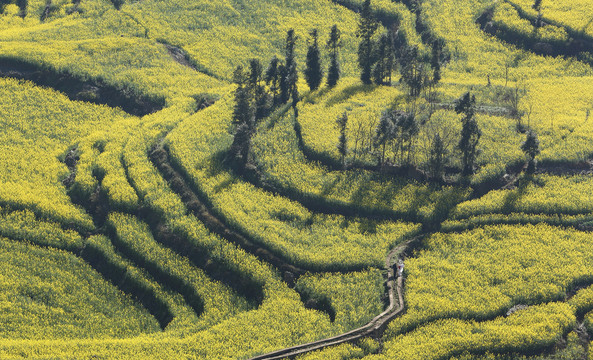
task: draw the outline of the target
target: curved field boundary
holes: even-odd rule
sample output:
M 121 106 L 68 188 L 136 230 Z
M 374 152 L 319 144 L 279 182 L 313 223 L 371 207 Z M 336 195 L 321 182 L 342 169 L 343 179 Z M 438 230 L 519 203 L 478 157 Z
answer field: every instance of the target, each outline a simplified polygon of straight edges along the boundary
M 583 31 L 576 30 L 570 26 L 564 24 L 555 20 L 543 16 L 540 20 L 547 24 L 548 24 L 564 29 L 570 37 L 576 40 L 583 41 L 590 43 L 593 43 L 593 37 L 587 34 Z M 538 19 L 536 16 L 532 16 L 527 12 L 519 5 L 510 0 L 502 0 L 506 3 L 510 5 L 518 12 L 519 16 L 530 21 L 534 27 L 537 25 Z
M 345 266 L 341 268 L 331 268 L 325 269 L 311 268 L 295 263 L 281 255 L 273 252 L 247 234 L 244 229 L 231 227 L 222 215 L 217 213 L 209 203 L 208 198 L 185 172 L 182 167 L 170 158 L 168 150 L 161 145 L 151 151 L 150 156 L 151 160 L 174 192 L 178 194 L 185 205 L 210 231 L 235 244 L 264 261 L 274 266 L 284 273 L 284 277 L 295 278 L 305 273 L 338 272 L 342 273 L 365 270 L 368 266 L 364 265 Z
M 304 344 L 283 349 L 250 358 L 250 360 L 269 360 L 291 358 L 309 352 L 325 348 L 331 346 L 354 341 L 367 336 L 379 336 L 385 329 L 391 320 L 403 312 L 405 307 L 403 295 L 403 277 L 396 277 L 392 264 L 398 261 L 394 258 L 404 251 L 406 247 L 420 238 L 417 237 L 402 244 L 392 249 L 385 259 L 385 266 L 388 272 L 388 277 L 387 284 L 389 299 L 389 305 L 387 309 L 363 326 L 345 333 L 336 336 Z
M 181 295 L 186 303 L 195 313 L 198 317 L 204 312 L 204 302 L 200 295 L 190 286 L 184 278 L 168 272 L 156 263 L 145 258 L 126 243 L 119 235 L 116 228 L 110 225 L 106 220 L 111 209 L 105 193 L 102 187 L 102 179 L 97 178 L 98 184 L 92 195 L 75 193 L 70 186 L 67 192 L 72 202 L 80 205 L 93 219 L 96 229 L 93 233 L 102 235 L 109 239 L 113 249 L 109 250 L 93 244 L 83 246 L 79 251 L 79 255 L 105 278 L 122 291 L 131 295 L 146 308 L 148 312 L 156 318 L 162 330 L 171 322 L 174 316 L 172 310 L 165 300 L 158 297 L 153 290 L 143 280 L 127 276 L 129 272 L 125 263 L 126 261 L 136 268 L 144 271 L 154 279 L 161 286 Z M 73 175 L 76 171 L 76 161 L 68 166 Z
M 152 162 L 170 186 L 173 191 L 178 194 L 185 205 L 199 220 L 203 222 L 210 231 L 233 243 L 237 244 L 245 250 L 255 255 L 264 261 L 275 266 L 284 272 L 289 272 L 296 276 L 304 274 L 306 270 L 294 265 L 257 245 L 255 242 L 243 234 L 231 229 L 225 222 L 215 215 L 205 203 L 189 185 L 189 181 L 178 169 L 174 167 L 170 159 L 169 153 L 164 147 L 160 146 L 151 151 L 149 155 Z
M 395 26 L 399 25 L 401 20 L 397 14 L 389 13 L 381 10 L 373 9 L 373 15 L 385 28 L 389 29 Z M 351 0 L 331 0 L 336 4 L 341 6 L 351 11 L 359 14 L 362 8 L 362 4 L 356 2 Z
M 137 116 L 143 116 L 161 110 L 165 105 L 165 97 L 142 95 L 138 95 L 136 90 L 127 86 L 118 86 L 109 84 L 100 78 L 85 79 L 64 71 L 60 71 L 46 65 L 38 64 L 14 57 L 0 57 L 0 77 L 9 77 L 31 81 L 37 85 L 48 87 L 63 93 L 72 100 L 86 101 L 97 104 L 102 104 L 112 107 L 118 107 L 129 114 Z
M 174 45 L 168 42 L 163 39 L 156 39 L 156 41 L 164 46 L 174 61 L 195 71 L 201 73 L 218 80 L 224 81 L 228 80 L 216 74 L 212 71 L 194 59 L 182 46 L 178 45 Z
M 449 223 L 444 222 L 439 231 L 441 233 L 458 233 L 486 226 L 497 225 L 532 225 L 545 224 L 556 227 L 571 228 L 579 231 L 588 232 L 593 232 L 593 217 L 590 215 L 583 218 L 575 219 L 565 219 L 560 216 L 556 217 L 548 215 L 538 214 L 512 213 L 510 214 L 493 214 L 479 215 L 457 220 Z
M 164 330 L 174 317 L 173 312 L 167 301 L 159 296 L 150 285 L 148 280 L 140 276 L 138 272 L 134 271 L 129 271 L 130 266 L 137 268 L 129 263 L 112 248 L 102 247 L 97 244 L 87 242 L 86 237 L 83 246 L 57 246 L 49 244 L 44 244 L 37 242 L 25 237 L 17 237 L 7 234 L 0 234 L 5 238 L 12 241 L 30 244 L 41 248 L 58 250 L 67 252 L 79 258 L 86 263 L 98 273 L 107 281 L 124 293 L 129 295 L 146 309 L 158 322 L 161 330 Z
M 508 26 L 503 22 L 493 21 L 494 8 L 489 8 L 477 18 L 476 22 L 484 32 L 495 37 L 504 42 L 524 50 L 529 51 L 542 56 L 567 57 L 573 57 L 593 67 L 593 60 L 584 53 L 593 53 L 593 37 L 586 35 L 558 22 L 542 17 L 540 21 L 564 29 L 569 37 L 569 41 L 553 40 L 547 40 L 539 38 L 536 34 L 525 34 L 513 28 Z M 518 5 L 508 0 L 503 1 L 510 5 L 516 10 L 518 15 L 521 19 L 529 21 L 536 30 L 538 19 L 530 15 Z
M 332 215 L 339 215 L 351 218 L 363 218 L 371 220 L 384 221 L 406 221 L 420 223 L 425 220 L 421 216 L 414 212 L 399 211 L 387 209 L 367 207 L 355 204 L 337 200 L 329 200 L 320 195 L 315 194 L 302 191 L 290 186 L 283 185 L 273 179 L 267 179 L 262 174 L 257 171 L 246 171 L 241 174 L 243 179 L 255 186 L 276 195 L 284 197 L 298 203 L 311 212 Z
M 130 214 L 137 217 L 149 225 L 150 233 L 157 243 L 171 250 L 179 256 L 187 258 L 193 265 L 203 270 L 209 278 L 216 280 L 224 284 L 241 296 L 255 302 L 256 307 L 260 305 L 264 297 L 264 293 L 263 284 L 253 281 L 245 274 L 230 268 L 220 260 L 211 256 L 208 249 L 201 247 L 194 242 L 190 240 L 189 235 L 179 230 L 172 230 L 169 225 L 166 218 L 156 210 L 147 205 L 142 207 L 136 214 Z M 128 182 L 135 191 L 139 199 L 144 199 L 144 196 L 139 192 L 133 179 L 130 175 L 125 161 L 121 161 Z
M 414 242 L 424 237 L 419 236 L 406 242 L 393 249 L 388 255 L 386 259 L 385 265 L 388 270 L 388 282 L 387 282 L 390 304 L 388 308 L 365 325 L 361 327 L 345 333 L 332 337 L 283 349 L 250 358 L 249 360 L 273 360 L 291 358 L 327 347 L 355 341 L 364 337 L 371 336 L 377 337 L 381 335 L 391 320 L 404 311 L 405 307 L 403 295 L 403 287 L 404 277 L 399 277 L 395 282 L 393 267 L 390 265 L 395 262 L 394 257 L 404 251 Z M 567 294 L 564 301 L 571 299 L 579 290 L 593 285 L 593 278 L 589 276 L 581 278 L 575 278 L 568 286 Z M 497 317 L 510 314 L 506 310 L 505 313 L 495 315 L 486 319 L 481 319 L 479 322 L 491 321 Z M 407 333 L 427 324 L 443 318 L 428 321 L 405 331 Z M 577 309 L 576 317 L 582 321 L 583 312 L 587 312 L 589 309 Z M 543 301 L 530 305 L 531 306 L 550 303 L 558 300 L 551 300 L 547 301 Z M 547 353 L 550 349 L 545 349 L 540 353 Z M 474 353 L 478 355 L 485 353 L 479 351 Z M 453 319 L 458 317 L 446 317 L 446 319 Z M 395 304 L 397 295 L 398 305 Z M 531 354 L 532 350 L 526 353 Z
M 137 277 L 135 273 L 129 271 L 124 259 L 114 252 L 109 254 L 106 250 L 92 244 L 87 244 L 80 253 L 80 257 L 95 269 L 100 274 L 123 292 L 128 294 L 141 304 L 158 321 L 161 331 L 165 329 L 175 316 L 169 304 L 163 299 L 150 287 L 145 279 Z

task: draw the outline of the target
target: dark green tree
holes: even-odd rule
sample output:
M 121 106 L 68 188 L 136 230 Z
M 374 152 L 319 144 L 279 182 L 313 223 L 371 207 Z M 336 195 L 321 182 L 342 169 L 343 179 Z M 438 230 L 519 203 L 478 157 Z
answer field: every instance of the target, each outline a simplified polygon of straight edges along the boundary
M 336 120 L 337 124 L 340 134 L 338 141 L 338 145 L 337 147 L 341 157 L 341 161 L 344 168 L 346 168 L 346 156 L 348 152 L 347 137 L 346 131 L 347 127 L 348 117 L 346 111 Z
M 334 87 L 337 83 L 340 77 L 341 73 L 340 65 L 339 60 L 339 50 L 341 46 L 341 33 L 337 26 L 338 25 L 333 25 L 331 29 L 330 36 L 326 45 L 327 48 L 330 52 L 330 63 L 328 71 L 327 84 L 330 88 Z
M 404 50 L 400 62 L 401 66 L 400 70 L 401 74 L 401 80 L 408 86 L 409 94 L 413 99 L 419 97 L 426 83 L 426 70 L 423 62 L 420 60 L 417 46 L 410 46 Z
M 295 60 L 294 49 L 295 51 L 296 42 L 298 39 L 294 31 L 294 29 L 289 29 L 287 32 L 286 40 L 285 45 L 285 58 L 286 68 L 290 68 Z
M 400 138 L 401 150 L 402 159 L 405 165 L 412 165 L 413 143 L 416 136 L 419 132 L 419 128 L 417 120 L 413 113 L 397 112 L 396 119 L 395 123 L 398 130 L 397 133 Z M 404 159 L 404 154 L 408 155 Z
M 235 126 L 233 142 L 230 149 L 230 153 L 234 161 L 238 162 L 243 167 L 247 164 L 251 145 L 251 138 L 253 134 L 253 129 L 255 121 L 255 112 L 252 106 L 251 96 L 248 85 L 250 76 L 246 75 L 242 66 L 238 66 L 234 72 L 233 79 L 237 87 L 235 91 L 235 102 L 233 112 L 233 123 Z
M 111 1 L 116 9 L 119 10 L 120 10 L 124 3 L 124 0 L 111 0 Z
M 399 59 L 403 56 L 403 52 L 409 47 L 409 44 L 404 32 L 400 30 L 399 26 L 393 29 L 391 33 L 392 35 L 392 39 L 394 50 L 394 55 L 395 55 L 397 59 Z
M 260 86 L 260 82 L 262 79 L 262 71 L 263 71 L 261 63 L 258 59 L 251 59 L 249 63 L 249 70 L 247 86 L 254 96 L 257 86 Z
M 381 85 L 391 83 L 391 77 L 395 61 L 394 54 L 394 49 L 392 36 L 388 32 L 382 34 L 376 44 L 375 49 L 374 58 L 376 61 L 373 70 L 373 79 L 376 84 Z
M 281 64 L 279 59 L 275 55 L 271 60 L 265 72 L 264 78 L 266 83 L 269 87 L 272 95 L 272 102 L 274 106 L 278 104 L 280 100 L 280 85 L 281 75 L 280 70 Z
M 383 112 L 380 118 L 379 123 L 376 128 L 374 137 L 373 141 L 375 148 L 379 148 L 381 152 L 379 159 L 379 166 L 383 166 L 385 162 L 385 155 L 387 147 L 395 138 L 396 134 L 396 126 L 395 126 L 393 113 L 390 109 Z
M 448 152 L 444 145 L 441 136 L 437 133 L 434 137 L 431 144 L 429 161 L 428 162 L 428 171 L 430 178 L 436 181 L 441 181 L 444 173 L 444 169 L 447 164 L 447 154 Z
M 442 44 L 440 40 L 435 40 L 432 45 L 431 67 L 433 71 L 432 84 L 434 86 L 440 82 L 441 78 L 441 64 L 440 60 L 442 52 Z
M 26 17 L 27 14 L 28 0 L 17 0 L 17 5 L 19 8 L 19 16 L 23 18 Z
M 542 0 L 535 0 L 533 6 L 532 4 L 532 8 L 539 12 L 540 10 L 541 12 L 541 6 Z
M 296 62 L 293 61 L 291 66 L 288 70 L 287 81 L 289 86 L 289 90 L 292 100 L 292 107 L 295 113 L 295 117 L 298 117 L 297 105 L 299 100 L 299 95 L 297 83 L 298 83 L 298 73 L 296 67 Z
M 290 98 L 290 89 L 288 79 L 288 70 L 285 64 L 280 63 L 278 66 L 279 82 L 279 102 L 283 104 L 287 103 Z
M 535 172 L 537 163 L 535 158 L 540 152 L 539 144 L 539 140 L 537 134 L 532 130 L 527 131 L 527 136 L 525 142 L 523 142 L 521 146 L 521 150 L 528 156 L 529 160 L 527 168 L 527 173 L 532 174 Z
M 473 96 L 468 92 L 459 99 L 456 102 L 455 110 L 457 114 L 463 114 L 461 137 L 458 146 L 462 153 L 462 175 L 467 176 L 473 174 L 475 161 L 478 153 L 477 145 L 481 136 L 481 132 L 475 119 L 476 103 L 475 95 Z
M 255 115 L 256 120 L 264 118 L 268 114 L 269 106 L 269 98 L 265 87 L 263 84 L 263 80 L 262 75 L 263 69 L 260 61 L 256 59 L 252 59 L 250 62 L 250 71 L 247 85 Z
M 357 37 L 360 38 L 360 43 L 358 49 L 358 61 L 361 72 L 360 80 L 365 84 L 372 84 L 372 68 L 374 63 L 373 54 L 373 36 L 379 27 L 373 15 L 371 8 L 371 0 L 365 0 L 360 13 L 360 18 L 357 33 Z
M 310 32 L 312 42 L 309 45 L 306 60 L 305 78 L 311 90 L 317 90 L 319 87 L 323 79 L 323 73 L 321 60 L 321 56 L 318 44 L 318 33 L 316 28 Z
M 294 55 L 294 51 L 298 38 L 295 34 L 294 30 L 290 28 L 287 32 L 285 47 L 285 63 L 283 76 L 285 83 L 281 84 L 281 99 L 282 103 L 287 103 L 290 98 L 293 94 L 296 86 L 296 81 L 298 81 L 297 67 Z
M 237 126 L 241 124 L 248 124 L 253 116 L 250 98 L 249 90 L 246 85 L 247 81 L 247 77 L 242 66 L 238 66 L 235 70 L 233 76 L 233 81 L 237 86 L 234 93 L 233 123 Z

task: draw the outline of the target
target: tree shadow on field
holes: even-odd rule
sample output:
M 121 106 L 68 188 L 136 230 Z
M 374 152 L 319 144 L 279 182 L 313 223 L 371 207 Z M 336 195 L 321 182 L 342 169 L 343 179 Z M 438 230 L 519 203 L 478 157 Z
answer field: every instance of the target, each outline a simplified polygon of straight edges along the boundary
M 214 177 L 224 172 L 227 172 L 230 168 L 229 158 L 228 151 L 222 150 L 214 153 L 208 157 L 205 161 L 206 174 L 210 177 Z M 197 166 L 200 167 L 199 163 Z
M 310 91 L 304 94 L 302 100 L 305 104 L 315 104 L 327 94 L 332 91 L 332 90 L 333 89 L 326 86 L 314 91 Z
M 358 94 L 363 93 L 369 93 L 375 90 L 378 87 L 375 85 L 355 84 L 347 87 L 340 92 L 333 96 L 326 102 L 325 107 L 330 107 L 343 102 Z
M 205 160 L 206 173 L 208 177 L 215 177 L 223 173 L 229 173 L 228 178 L 215 185 L 213 189 L 214 192 L 217 193 L 231 186 L 237 182 L 237 177 L 232 170 L 229 162 L 228 155 L 227 151 L 222 150 L 213 154 Z
M 502 213 L 507 214 L 511 213 L 517 210 L 517 204 L 525 195 L 529 186 L 533 181 L 533 175 L 528 175 L 526 174 L 518 180 L 518 186 L 516 189 L 512 190 L 505 196 L 501 209 Z
M 436 231 L 440 230 L 442 222 L 448 219 L 456 206 L 467 198 L 467 189 L 460 187 L 452 187 L 444 190 L 441 192 L 435 202 L 434 208 L 431 214 L 423 223 L 423 230 L 428 231 Z

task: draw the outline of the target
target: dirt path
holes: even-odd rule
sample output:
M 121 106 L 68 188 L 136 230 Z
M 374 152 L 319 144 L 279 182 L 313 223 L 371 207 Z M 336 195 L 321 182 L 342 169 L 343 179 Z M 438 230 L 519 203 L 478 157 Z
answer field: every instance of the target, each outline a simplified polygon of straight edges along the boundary
M 379 337 L 391 320 L 403 312 L 405 307 L 403 293 L 403 289 L 404 277 L 396 277 L 392 265 L 400 259 L 399 255 L 412 243 L 419 240 L 422 237 L 416 237 L 401 244 L 390 251 L 385 260 L 385 264 L 388 274 L 387 284 L 389 299 L 389 305 L 386 310 L 361 327 L 339 335 L 324 339 L 279 350 L 265 354 L 253 357 L 249 360 L 272 360 L 277 359 L 292 358 L 298 355 L 322 349 L 327 347 L 357 340 L 364 337 L 372 336 Z
M 152 150 L 149 155 L 152 162 L 159 171 L 168 182 L 172 190 L 179 195 L 181 199 L 186 206 L 199 220 L 203 222 L 210 231 L 238 245 L 246 251 L 255 255 L 264 261 L 273 265 L 285 274 L 289 273 L 295 276 L 305 274 L 306 270 L 292 264 L 272 253 L 254 243 L 253 241 L 243 234 L 230 228 L 226 223 L 213 214 L 209 207 L 198 196 L 189 185 L 185 178 L 173 165 L 170 160 L 168 151 L 160 145 Z

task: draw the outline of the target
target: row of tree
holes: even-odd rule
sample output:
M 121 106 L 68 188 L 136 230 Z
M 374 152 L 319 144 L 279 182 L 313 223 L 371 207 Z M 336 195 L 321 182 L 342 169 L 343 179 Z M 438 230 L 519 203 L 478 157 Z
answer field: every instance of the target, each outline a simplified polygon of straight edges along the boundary
M 230 154 L 244 167 L 248 163 L 252 137 L 255 133 L 258 120 L 268 116 L 274 108 L 289 103 L 298 117 L 297 105 L 299 100 L 297 64 L 295 58 L 295 49 L 298 38 L 292 29 L 287 32 L 284 61 L 274 56 L 265 71 L 258 59 L 251 59 L 248 70 L 238 65 L 233 77 L 236 86 L 233 119 L 235 135 Z M 396 27 L 388 31 L 375 40 L 374 36 L 379 27 L 373 16 L 369 0 L 365 0 L 361 12 L 357 35 L 360 39 L 358 58 L 362 83 L 390 84 L 393 70 L 399 67 L 402 81 L 407 85 L 412 103 L 428 87 L 432 94 L 441 78 L 442 53 L 443 45 L 439 40 L 432 43 L 431 56 L 422 58 L 416 46 L 410 46 Z M 389 109 L 383 112 L 368 141 L 355 135 L 355 153 L 359 145 L 377 156 L 380 168 L 386 164 L 386 151 L 391 148 L 394 155 L 393 162 L 405 166 L 411 166 L 413 161 L 414 142 L 420 131 L 420 127 L 415 108 L 411 106 L 411 111 Z M 462 130 L 456 147 L 459 151 L 462 176 L 473 174 L 478 153 L 478 145 L 482 134 L 475 118 L 476 110 L 476 98 L 468 92 L 455 102 L 455 111 L 461 115 Z M 304 75 L 310 89 L 315 90 L 320 87 L 324 77 L 317 29 L 310 32 Z M 430 142 L 430 150 L 426 165 L 431 178 L 441 180 L 450 161 L 449 151 L 444 140 L 436 131 Z M 340 77 L 339 50 L 341 46 L 341 33 L 335 24 L 331 30 L 326 46 L 329 51 L 330 61 L 326 83 L 330 88 L 336 85 Z M 345 168 L 348 152 L 347 113 L 336 119 L 339 131 L 338 150 Z M 521 149 L 530 157 L 528 171 L 535 171 L 535 157 L 539 152 L 539 143 L 534 132 L 529 131 Z
M 295 112 L 295 116 L 298 116 L 297 105 L 299 100 L 297 63 L 295 57 L 295 49 L 298 38 L 292 28 L 287 33 L 285 44 L 285 52 L 284 61 L 274 56 L 265 70 L 258 59 L 250 59 L 248 70 L 239 65 L 235 70 L 233 76 L 233 81 L 237 86 L 234 95 L 233 125 L 235 126 L 231 155 L 243 168 L 248 162 L 252 138 L 256 130 L 257 121 L 267 116 L 278 106 L 290 103 Z M 318 32 L 315 28 L 310 34 L 311 38 L 309 42 L 306 60 L 305 78 L 312 91 L 318 89 L 323 80 L 323 73 L 321 55 L 318 42 Z M 340 76 L 339 50 L 341 46 L 341 32 L 335 24 L 331 29 L 326 46 L 330 53 L 330 65 L 328 70 L 327 85 L 332 88 L 338 83 Z
M 318 32 L 316 28 L 310 32 L 311 38 L 306 57 L 306 68 L 304 72 L 305 78 L 310 89 L 313 90 L 317 90 L 322 83 L 324 74 L 323 73 L 321 56 L 318 43 Z M 339 58 L 339 50 L 342 46 L 341 39 L 341 33 L 336 24 L 331 29 L 329 38 L 326 44 L 326 48 L 329 50 L 330 64 L 328 69 L 327 82 L 328 87 L 334 87 L 337 83 L 340 77 L 341 73 Z
M 420 128 L 416 116 L 412 113 L 390 108 L 383 112 L 375 128 L 373 137 L 371 141 L 370 151 L 376 155 L 380 169 L 387 163 L 386 150 L 391 149 L 394 155 L 393 162 L 403 167 L 413 166 L 413 160 L 414 142 L 419 133 Z M 477 109 L 476 104 L 476 98 L 468 92 L 458 99 L 455 103 L 455 110 L 457 114 L 462 115 L 461 121 L 462 127 L 460 136 L 456 147 L 460 154 L 462 176 L 467 177 L 474 173 L 476 160 L 479 153 L 478 145 L 482 134 L 475 117 Z M 434 180 L 440 181 L 443 177 L 446 168 L 451 162 L 450 154 L 444 141 L 439 133 L 436 131 L 430 142 L 430 147 L 426 167 L 429 177 Z M 521 148 L 528 158 L 527 173 L 533 173 L 537 167 L 535 159 L 539 152 L 539 141 L 535 132 L 530 129 L 527 133 L 526 140 L 522 143 Z M 349 152 L 347 134 L 348 115 L 345 113 L 337 119 L 337 125 L 340 132 L 337 146 L 344 168 L 346 168 L 346 158 Z
M 358 64 L 361 71 L 360 76 L 361 81 L 366 84 L 375 83 L 379 85 L 386 85 L 391 84 L 393 71 L 399 68 L 402 80 L 408 87 L 410 97 L 418 97 L 424 88 L 436 86 L 441 79 L 441 74 L 443 43 L 440 39 L 433 39 L 430 59 L 425 59 L 420 55 L 418 47 L 409 45 L 404 33 L 400 31 L 398 26 L 389 29 L 375 40 L 379 25 L 374 16 L 371 6 L 371 0 L 365 0 L 361 9 L 357 32 L 357 36 L 360 40 L 358 48 Z

